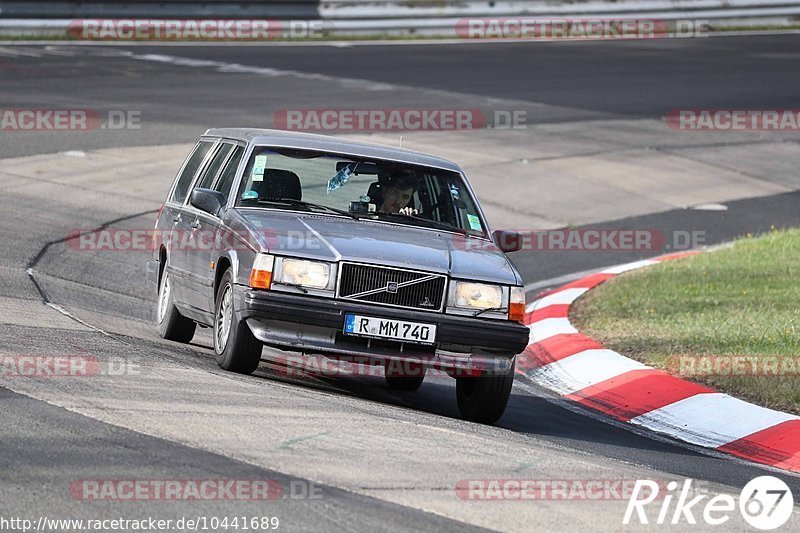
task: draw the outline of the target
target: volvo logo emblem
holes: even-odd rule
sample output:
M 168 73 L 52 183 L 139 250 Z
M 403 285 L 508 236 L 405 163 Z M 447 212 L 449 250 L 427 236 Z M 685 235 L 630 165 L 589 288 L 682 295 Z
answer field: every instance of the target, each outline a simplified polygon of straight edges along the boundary
M 391 281 L 387 283 L 386 290 L 389 294 L 390 293 L 394 294 L 398 292 L 398 283 L 396 282 Z
M 434 307 L 433 303 L 430 300 L 427 296 L 425 297 L 424 297 L 423 301 L 419 303 L 419 306 L 422 307 Z

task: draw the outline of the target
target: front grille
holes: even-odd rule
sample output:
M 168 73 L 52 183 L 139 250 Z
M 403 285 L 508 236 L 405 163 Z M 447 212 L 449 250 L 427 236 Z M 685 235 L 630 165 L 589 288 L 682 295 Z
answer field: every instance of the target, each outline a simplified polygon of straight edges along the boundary
M 391 268 L 348 263 L 342 263 L 338 295 L 341 298 L 417 309 L 438 311 L 442 309 L 446 280 L 446 276 Z M 397 292 L 389 292 L 395 288 Z

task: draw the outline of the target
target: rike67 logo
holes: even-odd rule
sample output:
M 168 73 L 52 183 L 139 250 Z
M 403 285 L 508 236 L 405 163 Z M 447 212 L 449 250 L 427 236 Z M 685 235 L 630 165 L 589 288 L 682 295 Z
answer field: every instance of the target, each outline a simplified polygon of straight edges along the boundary
M 792 516 L 794 505 L 792 492 L 786 483 L 774 476 L 760 476 L 747 483 L 741 491 L 737 505 L 736 498 L 728 494 L 719 494 L 712 497 L 706 494 L 694 495 L 692 487 L 692 479 L 687 479 L 681 488 L 675 480 L 666 485 L 666 494 L 660 494 L 662 487 L 653 480 L 637 480 L 630 498 L 622 523 L 628 525 L 635 519 L 641 524 L 685 524 L 696 525 L 699 517 L 706 525 L 719 526 L 728 522 L 737 509 L 747 523 L 754 528 L 761 530 L 774 530 L 786 524 Z M 659 504 L 648 506 L 658 499 Z

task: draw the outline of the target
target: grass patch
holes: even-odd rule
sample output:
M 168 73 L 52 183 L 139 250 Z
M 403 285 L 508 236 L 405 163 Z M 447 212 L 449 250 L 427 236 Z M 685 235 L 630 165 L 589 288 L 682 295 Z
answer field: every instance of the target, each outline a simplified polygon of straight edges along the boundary
M 739 239 L 732 247 L 679 260 L 666 262 L 611 279 L 579 300 L 571 311 L 571 320 L 579 330 L 614 350 L 648 364 L 768 407 L 800 413 L 800 371 L 791 365 L 800 359 L 800 230 L 773 231 L 766 235 Z M 686 371 L 693 363 L 696 371 Z M 682 373 L 678 362 L 685 365 Z

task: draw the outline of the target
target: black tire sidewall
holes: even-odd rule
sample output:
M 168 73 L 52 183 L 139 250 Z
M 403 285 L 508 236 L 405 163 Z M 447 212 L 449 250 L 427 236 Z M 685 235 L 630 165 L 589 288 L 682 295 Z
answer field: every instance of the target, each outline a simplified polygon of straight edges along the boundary
M 504 412 L 509 399 L 515 375 L 515 360 L 508 372 L 504 374 L 478 377 L 464 377 L 456 378 L 456 392 L 459 409 L 463 417 L 469 420 L 481 423 L 492 424 L 498 420 Z
M 162 338 L 179 342 L 189 342 L 193 338 L 196 328 L 196 324 L 192 321 L 182 316 L 175 305 L 174 300 L 174 282 L 167 270 L 167 265 L 165 265 L 163 272 L 159 281 L 156 303 L 156 318 L 158 333 Z M 159 322 L 159 311 L 161 303 L 161 294 L 167 279 L 170 278 L 170 293 L 163 318 Z
M 233 290 L 232 277 L 230 270 L 224 273 L 219 285 L 215 297 L 215 308 L 213 328 L 213 334 L 214 350 L 217 361 L 220 366 L 224 368 L 229 365 L 233 354 L 232 348 L 234 344 L 235 328 L 235 310 L 232 311 L 232 316 L 230 328 L 225 349 L 220 352 L 217 340 L 218 338 L 217 331 L 219 319 L 220 308 L 222 304 L 222 297 L 227 287 Z
M 420 388 L 426 376 L 427 369 L 424 365 L 413 362 L 406 362 L 410 371 L 408 373 L 404 371 L 405 366 L 396 366 L 397 362 L 390 362 L 385 368 L 385 379 L 390 388 L 397 390 L 414 391 Z
M 166 309 L 163 316 L 159 322 L 159 318 L 162 295 L 166 281 L 169 275 L 165 269 L 159 281 L 158 293 L 156 305 L 156 319 L 160 334 L 164 337 L 169 327 L 171 321 L 172 321 L 175 309 L 171 292 L 166 305 Z
M 232 272 L 229 268 L 223 275 L 218 286 L 215 301 L 215 307 L 213 331 L 214 352 L 218 365 L 223 369 L 246 374 L 252 373 L 258 366 L 263 345 L 255 338 L 245 322 L 238 322 L 236 316 L 235 300 L 233 293 L 233 277 Z M 231 297 L 232 314 L 230 328 L 225 349 L 220 352 L 218 349 L 217 336 L 218 319 L 224 293 L 229 286 L 232 292 Z

